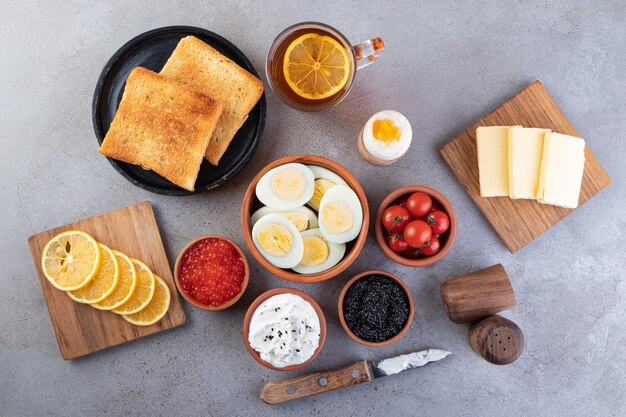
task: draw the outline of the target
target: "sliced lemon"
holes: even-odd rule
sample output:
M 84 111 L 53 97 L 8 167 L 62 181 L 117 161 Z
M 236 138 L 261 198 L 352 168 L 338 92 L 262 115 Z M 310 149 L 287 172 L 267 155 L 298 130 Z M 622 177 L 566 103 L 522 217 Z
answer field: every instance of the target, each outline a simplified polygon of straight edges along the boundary
M 88 284 L 93 278 L 99 269 L 102 257 L 100 248 L 97 241 L 87 233 L 77 230 L 72 230 L 58 234 L 48 241 L 42 252 L 41 265 L 44 274 L 51 284 L 57 288 L 65 291 L 78 289 Z
M 286 81 L 290 87 L 298 96 L 308 99 L 317 100 L 327 98 L 336 94 L 344 88 L 349 78 L 351 70 L 351 60 L 344 46 L 332 37 L 310 33 L 301 36 L 291 42 L 285 54 L 283 65 L 283 70 Z
M 93 307 L 102 310 L 110 310 L 119 306 L 120 306 L 130 299 L 136 288 L 138 279 L 134 264 L 126 255 L 118 251 L 112 250 L 118 262 L 120 272 L 118 284 L 110 295 L 99 302 L 89 304 Z
M 133 314 L 138 312 L 144 308 L 152 299 L 155 291 L 155 279 L 153 274 L 149 267 L 137 259 L 131 258 L 137 272 L 137 285 L 131 297 L 123 304 L 112 309 L 113 312 L 119 314 Z
M 149 303 L 142 309 L 136 313 L 120 316 L 125 320 L 135 325 L 142 326 L 146 326 L 151 325 L 159 321 L 167 312 L 169 308 L 171 297 L 170 291 L 165 282 L 159 276 L 155 275 L 154 276 L 156 283 L 154 295 Z
M 110 295 L 114 290 L 119 281 L 120 270 L 118 261 L 112 250 L 99 242 L 102 258 L 101 265 L 94 277 L 84 286 L 76 290 L 71 291 L 67 291 L 67 295 L 75 301 L 82 303 L 95 303 L 101 301 Z

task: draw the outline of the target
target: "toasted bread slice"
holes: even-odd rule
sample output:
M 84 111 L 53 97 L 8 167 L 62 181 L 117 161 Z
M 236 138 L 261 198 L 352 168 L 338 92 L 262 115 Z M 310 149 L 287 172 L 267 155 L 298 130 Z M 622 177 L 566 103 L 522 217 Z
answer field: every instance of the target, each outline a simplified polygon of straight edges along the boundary
M 154 171 L 186 190 L 193 191 L 201 163 L 208 144 L 222 111 L 221 103 L 185 86 L 142 67 L 136 67 L 128 77 L 120 105 L 101 146 L 98 152 L 109 157 L 141 166 Z
M 263 85 L 260 80 L 207 44 L 192 36 L 187 36 L 180 41 L 160 73 L 164 76 L 182 83 L 206 95 L 223 103 L 224 109 L 206 152 L 206 157 L 212 165 L 217 165 L 235 135 L 246 119 L 248 114 L 259 100 L 263 92 Z

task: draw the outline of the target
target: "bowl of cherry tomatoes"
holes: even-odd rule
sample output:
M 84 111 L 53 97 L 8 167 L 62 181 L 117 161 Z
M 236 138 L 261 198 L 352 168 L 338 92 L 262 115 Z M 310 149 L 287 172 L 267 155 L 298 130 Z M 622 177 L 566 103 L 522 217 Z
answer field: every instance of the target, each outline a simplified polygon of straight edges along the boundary
M 377 241 L 382 250 L 393 260 L 403 265 L 411 267 L 422 267 L 432 265 L 444 257 L 450 250 L 456 237 L 457 229 L 457 220 L 455 211 L 449 201 L 439 192 L 429 187 L 414 185 L 400 188 L 391 193 L 382 202 L 377 213 L 375 223 L 375 233 Z

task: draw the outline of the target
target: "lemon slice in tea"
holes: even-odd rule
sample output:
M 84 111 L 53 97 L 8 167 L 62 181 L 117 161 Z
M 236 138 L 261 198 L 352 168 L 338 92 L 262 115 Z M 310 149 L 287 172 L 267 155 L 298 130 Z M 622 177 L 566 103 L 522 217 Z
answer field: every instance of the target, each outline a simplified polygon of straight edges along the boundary
M 309 33 L 299 37 L 290 43 L 285 54 L 283 65 L 284 76 L 289 87 L 299 96 L 307 99 L 316 100 L 327 98 L 336 94 L 344 88 L 349 78 L 352 64 L 346 48 L 334 38 L 314 33 Z
M 102 256 L 98 242 L 91 236 L 83 231 L 71 230 L 56 235 L 46 244 L 42 252 L 41 265 L 43 273 L 52 285 L 61 290 L 65 291 L 78 289 L 88 284 L 96 274 L 100 266 Z

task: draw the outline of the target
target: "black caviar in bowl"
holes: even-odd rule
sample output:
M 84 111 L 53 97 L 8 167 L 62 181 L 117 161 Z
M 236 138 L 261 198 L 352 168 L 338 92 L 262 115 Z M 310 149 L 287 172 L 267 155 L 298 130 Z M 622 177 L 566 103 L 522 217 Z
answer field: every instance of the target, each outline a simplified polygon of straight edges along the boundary
M 376 343 L 388 340 L 399 334 L 405 326 L 410 315 L 410 304 L 407 294 L 400 284 L 388 276 L 380 274 L 370 274 L 355 281 L 346 291 L 343 301 L 343 317 L 347 326 L 354 335 L 366 341 Z

